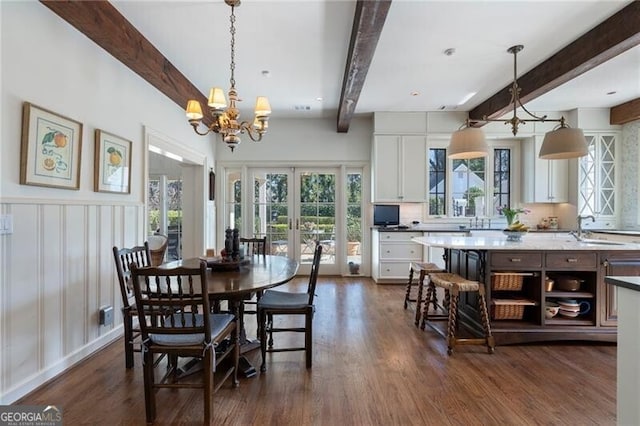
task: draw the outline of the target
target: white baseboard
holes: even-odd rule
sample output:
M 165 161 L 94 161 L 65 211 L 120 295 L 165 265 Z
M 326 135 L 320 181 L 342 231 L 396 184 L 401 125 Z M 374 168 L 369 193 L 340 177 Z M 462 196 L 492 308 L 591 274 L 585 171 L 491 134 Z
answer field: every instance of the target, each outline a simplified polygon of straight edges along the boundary
M 52 365 L 32 376 L 0 395 L 0 405 L 4 405 L 11 404 L 28 394 L 94 353 L 101 348 L 119 338 L 123 335 L 123 327 L 119 326 L 102 336 L 86 345 Z

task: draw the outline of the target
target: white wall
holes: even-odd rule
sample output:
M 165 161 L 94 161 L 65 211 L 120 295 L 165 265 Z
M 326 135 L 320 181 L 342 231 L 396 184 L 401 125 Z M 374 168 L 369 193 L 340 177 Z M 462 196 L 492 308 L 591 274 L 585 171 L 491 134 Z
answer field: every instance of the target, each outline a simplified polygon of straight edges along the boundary
M 218 137 L 216 141 L 216 158 L 218 162 L 271 162 L 275 161 L 289 163 L 316 161 L 322 161 L 327 163 L 342 164 L 352 161 L 357 161 L 369 163 L 372 136 L 373 132 L 373 122 L 371 117 L 353 118 L 348 133 L 337 133 L 336 119 L 285 119 L 271 118 L 268 132 L 261 142 L 253 142 L 245 135 L 241 135 L 242 141 L 233 153 Z
M 13 215 L 14 234 L 0 236 L 0 404 L 10 403 L 121 334 L 120 294 L 116 286 L 111 247 L 133 245 L 144 240 L 145 126 L 164 134 L 206 157 L 209 165 L 213 165 L 214 155 L 210 139 L 196 136 L 186 121 L 183 110 L 48 9 L 38 2 L 0 2 L 1 28 L 1 100 L 0 213 Z M 84 123 L 83 131 L 80 191 L 19 185 L 22 104 L 26 101 Z M 93 193 L 94 131 L 97 127 L 133 141 L 131 195 Z M 105 305 L 114 305 L 116 312 L 114 326 L 98 326 L 98 309 Z

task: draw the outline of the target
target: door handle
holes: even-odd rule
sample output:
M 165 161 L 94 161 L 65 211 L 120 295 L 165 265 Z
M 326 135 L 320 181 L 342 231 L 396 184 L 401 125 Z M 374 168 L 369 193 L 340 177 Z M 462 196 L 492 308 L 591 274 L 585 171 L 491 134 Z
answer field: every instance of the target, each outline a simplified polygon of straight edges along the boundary
M 296 230 L 299 230 L 299 218 L 297 218 L 296 221 Z
M 289 229 L 290 230 L 292 230 L 292 220 L 290 217 L 288 221 Z

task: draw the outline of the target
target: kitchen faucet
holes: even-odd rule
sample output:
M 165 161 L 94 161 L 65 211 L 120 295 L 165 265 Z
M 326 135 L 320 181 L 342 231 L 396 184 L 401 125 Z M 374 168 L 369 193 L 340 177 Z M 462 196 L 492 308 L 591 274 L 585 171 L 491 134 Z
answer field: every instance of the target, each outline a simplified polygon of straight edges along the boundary
M 584 233 L 583 229 L 582 228 L 582 221 L 589 218 L 594 222 L 595 222 L 595 218 L 593 215 L 589 215 L 583 216 L 578 215 L 577 218 L 577 231 L 570 233 L 579 241 L 581 241 L 583 237 Z

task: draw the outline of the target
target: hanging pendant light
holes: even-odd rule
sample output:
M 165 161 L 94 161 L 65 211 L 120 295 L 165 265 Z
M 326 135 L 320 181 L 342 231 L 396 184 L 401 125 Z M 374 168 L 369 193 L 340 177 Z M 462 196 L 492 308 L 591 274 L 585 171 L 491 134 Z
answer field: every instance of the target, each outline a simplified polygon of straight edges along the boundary
M 484 133 L 480 128 L 470 127 L 468 119 L 465 126 L 453 133 L 447 153 L 448 158 L 453 159 L 466 159 L 482 157 L 487 157 L 489 150 L 486 141 Z
M 523 50 L 524 45 L 516 45 L 509 48 L 507 52 L 514 55 L 514 77 L 512 85 L 509 91 L 511 95 L 510 103 L 513 107 L 513 116 L 508 119 L 494 119 L 485 117 L 473 122 L 501 122 L 511 125 L 512 134 L 516 136 L 520 125 L 523 125 L 530 121 L 539 122 L 560 122 L 559 126 L 546 134 L 538 158 L 547 159 L 565 159 L 581 157 L 587 154 L 588 150 L 586 140 L 581 129 L 570 128 L 566 125 L 564 117 L 557 119 L 550 119 L 545 116 L 536 116 L 525 108 L 520 99 L 521 89 L 517 82 L 517 53 Z M 453 133 L 449 149 L 449 158 L 472 158 L 486 155 L 478 155 L 483 151 L 479 148 L 486 146 L 484 132 L 478 128 L 476 132 L 470 132 L 469 121 L 467 119 L 466 128 Z M 531 118 L 522 118 L 517 116 L 517 108 L 521 109 Z

